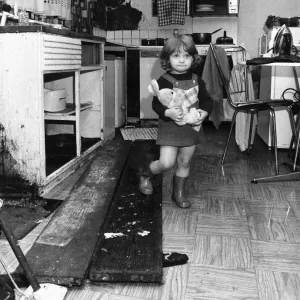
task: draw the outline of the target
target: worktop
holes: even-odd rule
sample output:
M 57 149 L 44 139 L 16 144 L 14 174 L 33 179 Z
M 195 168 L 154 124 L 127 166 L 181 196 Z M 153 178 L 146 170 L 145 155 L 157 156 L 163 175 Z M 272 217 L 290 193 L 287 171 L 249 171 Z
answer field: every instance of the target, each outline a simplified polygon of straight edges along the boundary
M 93 40 L 103 42 L 105 41 L 105 38 L 82 33 L 78 33 L 67 29 L 59 29 L 44 25 L 31 25 L 27 26 L 0 26 L 0 33 L 28 33 L 43 32 L 43 33 L 59 35 L 72 38 L 83 39 Z

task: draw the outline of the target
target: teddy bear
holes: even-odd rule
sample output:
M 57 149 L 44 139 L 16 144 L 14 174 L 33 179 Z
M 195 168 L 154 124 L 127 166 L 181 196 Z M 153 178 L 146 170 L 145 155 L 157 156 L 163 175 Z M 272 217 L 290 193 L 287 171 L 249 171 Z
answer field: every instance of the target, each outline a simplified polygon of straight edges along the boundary
M 187 108 L 191 105 L 188 100 L 184 100 L 180 94 L 173 90 L 168 88 L 159 89 L 159 85 L 155 79 L 153 79 L 148 87 L 149 92 L 153 95 L 156 96 L 163 105 L 169 108 L 176 106 L 182 107 L 183 114 L 183 118 L 179 121 L 174 123 L 180 126 L 188 124 L 192 125 L 193 129 L 199 132 L 201 125 L 197 125 L 193 126 L 193 124 L 200 122 L 201 116 L 200 111 L 194 107 L 189 109 Z

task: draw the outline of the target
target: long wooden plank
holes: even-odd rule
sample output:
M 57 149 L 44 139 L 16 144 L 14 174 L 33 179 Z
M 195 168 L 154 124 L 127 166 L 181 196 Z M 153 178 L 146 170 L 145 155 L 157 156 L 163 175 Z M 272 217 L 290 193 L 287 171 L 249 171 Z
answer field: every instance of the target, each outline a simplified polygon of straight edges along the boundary
M 154 141 L 135 141 L 130 152 L 130 156 L 127 163 L 107 217 L 100 234 L 100 239 L 95 250 L 91 267 L 89 277 L 92 282 L 162 282 L 162 211 L 161 207 L 162 199 L 162 177 L 157 175 L 154 181 L 154 194 L 151 196 L 144 196 L 138 190 L 138 175 L 145 161 L 145 157 L 149 154 L 154 157 L 157 155 L 158 149 Z
M 55 213 L 52 219 L 29 251 L 26 256 L 35 276 L 36 276 L 39 282 L 49 282 L 66 285 L 82 285 L 98 238 L 98 233 L 105 219 L 106 214 L 111 202 L 116 187 L 118 183 L 129 153 L 132 142 L 116 141 L 112 141 L 103 146 L 88 168 L 82 175 L 71 191 L 70 195 L 58 209 Z M 22 272 L 19 267 L 15 273 Z

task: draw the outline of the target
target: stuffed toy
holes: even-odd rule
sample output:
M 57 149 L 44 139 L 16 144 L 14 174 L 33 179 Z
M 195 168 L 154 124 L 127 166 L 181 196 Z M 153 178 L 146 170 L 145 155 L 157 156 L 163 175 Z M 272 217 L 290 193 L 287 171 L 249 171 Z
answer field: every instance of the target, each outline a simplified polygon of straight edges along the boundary
M 182 126 L 188 124 L 192 125 L 193 127 L 194 130 L 199 131 L 201 126 L 199 125 L 193 126 L 193 124 L 198 123 L 201 117 L 200 111 L 193 107 L 194 108 L 187 109 L 191 104 L 186 100 L 183 99 L 182 96 L 172 89 L 166 88 L 160 90 L 157 82 L 154 78 L 148 87 L 149 92 L 153 95 L 157 97 L 162 104 L 169 108 L 176 106 L 180 106 L 183 112 L 183 117 L 181 121 L 175 122 L 177 125 Z

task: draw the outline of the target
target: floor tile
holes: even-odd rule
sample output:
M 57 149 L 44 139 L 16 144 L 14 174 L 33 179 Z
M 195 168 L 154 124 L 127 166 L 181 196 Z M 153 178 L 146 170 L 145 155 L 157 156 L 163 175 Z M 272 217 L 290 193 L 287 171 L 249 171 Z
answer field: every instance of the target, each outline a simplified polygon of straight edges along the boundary
M 251 243 L 253 255 L 254 263 L 256 269 L 267 269 L 272 271 L 287 272 L 296 272 L 300 273 L 300 244 L 298 243 L 267 242 L 263 241 L 252 240 Z
M 230 198 L 219 196 L 204 196 L 198 200 L 199 204 L 199 212 L 202 214 L 218 215 L 235 217 L 236 216 L 244 216 L 246 215 L 245 208 L 245 204 L 243 199 L 241 198 Z
M 258 269 L 256 272 L 260 299 L 265 300 L 300 300 L 300 273 L 273 272 L 267 269 Z
M 163 208 L 162 214 L 163 224 L 163 232 L 166 233 L 172 232 L 173 233 L 185 233 L 194 234 L 195 230 L 196 230 L 197 220 L 198 213 L 194 210 L 177 208 Z
M 239 300 L 243 299 L 252 300 L 259 300 L 256 280 L 254 271 L 250 270 L 230 270 L 219 267 L 205 267 L 198 265 L 191 265 L 190 269 L 189 278 L 187 285 L 186 300 Z
M 190 234 L 180 233 L 182 234 L 168 232 L 163 234 L 163 252 L 166 253 L 175 252 L 183 254 L 186 254 L 189 258 L 189 260 L 191 260 L 195 242 L 195 238 L 194 234 Z
M 239 238 L 227 236 L 203 235 L 197 234 L 196 237 L 192 259 L 192 264 L 198 264 L 208 266 L 217 266 L 226 268 L 231 269 L 253 269 L 253 260 L 251 252 L 251 244 L 249 238 Z
M 211 215 L 199 214 L 197 226 L 196 230 L 196 234 L 216 235 L 229 236 L 240 237 L 244 237 L 249 238 L 250 234 L 246 217 L 231 217 L 227 216 Z

